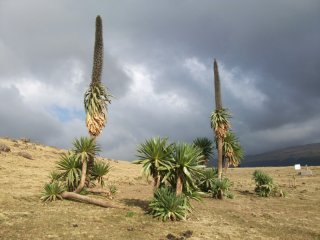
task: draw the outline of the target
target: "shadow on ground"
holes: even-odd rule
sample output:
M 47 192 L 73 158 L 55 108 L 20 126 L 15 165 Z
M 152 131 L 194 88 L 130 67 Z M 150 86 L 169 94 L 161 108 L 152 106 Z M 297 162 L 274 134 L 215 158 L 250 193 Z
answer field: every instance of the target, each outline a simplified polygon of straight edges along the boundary
M 142 210 L 147 211 L 148 209 L 149 201 L 138 199 L 122 199 L 121 202 L 128 206 L 133 206 L 141 208 Z

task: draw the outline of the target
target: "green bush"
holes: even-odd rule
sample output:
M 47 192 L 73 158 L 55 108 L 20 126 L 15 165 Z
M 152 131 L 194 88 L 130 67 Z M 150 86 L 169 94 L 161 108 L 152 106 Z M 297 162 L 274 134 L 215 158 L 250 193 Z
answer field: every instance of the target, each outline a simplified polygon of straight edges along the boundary
M 208 161 L 212 158 L 213 154 L 214 147 L 213 142 L 209 139 L 205 137 L 201 137 L 203 138 L 197 138 L 193 141 L 193 145 L 201 149 L 202 154 L 203 158 L 201 162 L 201 164 L 203 164 L 207 165 Z
M 103 161 L 95 161 L 93 165 L 92 169 L 90 169 L 90 172 L 91 180 L 95 181 L 96 179 L 102 188 L 103 186 L 104 188 L 105 184 L 103 177 L 109 173 L 110 169 L 111 169 L 110 164 L 102 162 Z
M 209 192 L 212 188 L 213 187 L 218 175 L 216 174 L 218 173 L 216 168 L 206 168 L 202 170 L 202 174 L 199 177 L 198 182 L 198 186 L 202 192 Z
M 52 171 L 52 173 L 51 171 L 49 175 L 50 181 L 50 183 L 57 182 L 55 181 L 60 181 L 61 179 L 61 175 L 60 173 L 56 171 Z
M 260 170 L 255 170 L 253 173 L 253 180 L 254 180 L 256 184 L 255 191 L 259 196 L 264 197 L 269 197 L 270 195 L 274 195 L 279 191 L 277 187 L 273 182 L 273 179 L 269 175 L 265 173 Z
M 44 189 L 44 190 L 40 199 L 45 202 L 49 202 L 54 201 L 58 199 L 62 200 L 62 199 L 61 195 L 64 191 L 63 187 L 58 183 L 60 182 L 51 182 L 53 183 L 49 183 L 45 184 Z
M 58 165 L 57 167 L 60 173 L 61 179 L 63 181 L 65 181 L 68 191 L 72 191 L 76 189 L 80 181 L 81 175 L 81 171 L 82 165 L 80 159 L 75 155 L 69 152 L 67 154 L 63 154 L 62 153 L 60 161 L 56 164 Z
M 232 186 L 232 182 L 227 178 L 222 178 L 224 179 L 217 179 L 215 180 L 213 185 L 210 191 L 208 192 L 211 192 L 213 198 L 223 199 L 223 197 L 233 198 L 234 197 L 232 193 L 229 192 L 230 187 Z
M 188 198 L 183 195 L 176 196 L 174 192 L 171 189 L 167 188 L 160 188 L 155 191 L 153 200 L 149 203 L 150 212 L 153 216 L 158 218 L 162 220 L 162 221 L 166 221 L 169 219 L 173 221 L 176 220 L 185 220 L 190 209 L 189 205 Z

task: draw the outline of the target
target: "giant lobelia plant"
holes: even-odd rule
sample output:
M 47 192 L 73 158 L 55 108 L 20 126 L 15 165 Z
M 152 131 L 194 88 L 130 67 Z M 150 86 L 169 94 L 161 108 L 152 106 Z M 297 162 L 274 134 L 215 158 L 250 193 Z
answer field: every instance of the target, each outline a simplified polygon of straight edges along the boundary
M 218 178 L 221 179 L 222 177 L 222 171 L 223 149 L 223 144 L 224 138 L 225 138 L 230 127 L 230 123 L 229 121 L 230 115 L 227 110 L 222 107 L 221 91 L 220 84 L 220 79 L 218 70 L 218 66 L 216 60 L 214 60 L 214 79 L 215 99 L 216 109 L 211 115 L 211 127 L 214 131 L 215 136 L 217 144 L 218 160 Z

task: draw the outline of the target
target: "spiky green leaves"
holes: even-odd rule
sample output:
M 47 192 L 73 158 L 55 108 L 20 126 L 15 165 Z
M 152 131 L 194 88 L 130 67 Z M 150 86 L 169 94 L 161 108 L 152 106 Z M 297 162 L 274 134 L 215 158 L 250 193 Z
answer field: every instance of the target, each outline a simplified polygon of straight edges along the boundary
M 207 164 L 208 160 L 212 157 L 213 153 L 213 147 L 214 149 L 213 143 L 214 142 L 209 139 L 204 137 L 200 138 L 196 138 L 193 142 L 193 146 L 194 145 L 201 149 L 203 157 L 203 163 L 206 164 Z
M 265 173 L 260 170 L 255 170 L 253 173 L 253 179 L 255 182 L 256 183 L 255 192 L 257 192 L 259 196 L 266 197 L 270 196 L 273 192 L 275 188 L 272 177 Z
M 71 152 L 61 154 L 60 159 L 57 163 L 57 170 L 50 173 L 50 183 L 58 182 L 62 185 L 69 191 L 74 191 L 79 185 L 81 179 L 82 171 L 82 163 L 88 161 L 89 157 L 94 157 L 100 150 L 100 148 L 92 138 L 86 137 L 82 137 L 74 140 L 73 144 L 74 146 Z M 110 166 L 101 162 L 99 162 L 88 169 L 91 175 L 91 179 L 88 178 L 87 180 L 93 181 L 97 180 L 100 184 L 104 185 L 103 176 L 109 172 Z
M 97 144 L 93 138 L 87 137 L 80 137 L 80 139 L 75 139 L 73 143 L 74 147 L 73 149 L 74 155 L 78 158 L 83 162 L 88 160 L 90 157 L 94 158 L 101 150 L 99 145 L 97 145 Z
M 102 188 L 103 186 L 104 188 L 105 184 L 103 177 L 108 174 L 111 168 L 109 164 L 101 161 L 99 162 L 95 161 L 93 166 L 91 170 L 90 171 L 90 175 L 92 179 L 93 180 L 97 180 L 99 184 L 100 184 Z
M 223 199 L 224 196 L 233 198 L 233 196 L 234 195 L 230 194 L 229 190 L 232 185 L 232 182 L 227 178 L 224 178 L 220 179 L 216 179 L 214 182 L 212 187 L 210 191 L 212 193 L 212 197 L 214 198 Z
M 171 158 L 172 146 L 167 143 L 167 139 L 158 137 L 156 138 L 148 139 L 142 144 L 138 146 L 137 151 L 138 152 L 137 157 L 140 159 L 133 162 L 136 164 L 143 164 L 143 173 L 147 176 L 152 176 L 155 182 L 155 186 L 159 186 L 161 179 L 161 171 L 169 170 L 171 167 Z
M 149 203 L 150 212 L 153 216 L 158 218 L 164 221 L 170 220 L 174 221 L 175 220 L 185 220 L 187 216 L 187 214 L 190 210 L 188 202 L 188 200 L 184 195 L 176 196 L 174 192 L 167 188 L 160 188 L 155 191 L 153 200 Z
M 54 201 L 59 199 L 62 200 L 61 194 L 65 191 L 64 190 L 59 183 L 60 182 L 51 182 L 53 183 L 49 183 L 45 184 L 44 189 L 44 190 L 40 199 L 45 202 L 49 202 Z
M 218 176 L 218 173 L 216 168 L 206 168 L 202 170 L 202 174 L 200 176 L 198 181 L 199 181 L 198 185 L 199 185 L 200 190 L 204 192 L 209 192 L 209 190 L 211 190 Z
M 58 162 L 57 164 L 57 168 L 61 177 L 59 178 L 64 182 L 65 182 L 66 186 L 69 191 L 73 191 L 78 185 L 80 181 L 81 173 L 81 161 L 77 156 L 70 152 L 66 153 L 68 154 L 61 154 L 61 158 Z
M 229 120 L 231 116 L 227 109 L 221 108 L 223 109 L 218 109 L 211 113 L 211 128 L 214 129 L 217 138 L 225 139 L 227 133 L 230 128 L 230 122 Z
M 200 164 L 203 159 L 202 151 L 197 147 L 191 144 L 181 143 L 177 143 L 179 144 L 175 144 L 173 153 L 172 154 L 172 168 L 170 172 L 168 172 L 165 178 L 176 178 L 175 180 L 177 184 L 176 187 L 177 192 L 179 195 L 182 191 L 186 193 L 191 192 L 198 187 L 196 187 L 194 179 L 196 179 L 198 175 L 201 175 L 201 169 L 204 167 Z M 181 180 L 184 189 L 178 189 L 181 187 L 179 181 Z
M 111 99 L 112 95 L 109 94 L 107 90 L 101 82 L 95 82 L 90 84 L 89 88 L 85 94 L 84 100 L 84 104 L 86 116 L 86 125 L 88 129 L 90 135 L 95 137 L 99 135 L 102 131 L 105 126 L 107 119 L 107 110 L 108 110 L 107 106 L 111 103 Z

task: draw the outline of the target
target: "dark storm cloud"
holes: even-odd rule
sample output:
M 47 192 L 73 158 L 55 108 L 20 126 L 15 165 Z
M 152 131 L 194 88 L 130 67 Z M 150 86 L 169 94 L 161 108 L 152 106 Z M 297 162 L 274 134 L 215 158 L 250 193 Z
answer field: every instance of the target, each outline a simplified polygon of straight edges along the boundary
M 110 120 L 101 138 L 105 152 L 115 158 L 132 158 L 136 144 L 153 135 L 167 136 L 174 140 L 189 141 L 198 136 L 211 136 L 209 117 L 214 105 L 213 99 L 212 58 L 217 58 L 220 66 L 224 105 L 233 112 L 232 123 L 248 153 L 267 150 L 281 146 L 319 141 L 318 133 L 304 127 L 307 122 L 312 129 L 320 120 L 319 112 L 320 66 L 320 33 L 318 25 L 320 21 L 320 2 L 315 0 L 305 1 L 292 0 L 278 1 L 180 1 L 176 0 L 152 1 L 147 0 L 131 1 L 109 1 L 103 4 L 92 1 L 44 1 L 36 0 L 25 2 L 2 0 L 0 6 L 0 81 L 7 82 L 11 79 L 18 79 L 28 75 L 40 80 L 52 87 L 64 84 L 67 80 L 68 62 L 77 62 L 82 73 L 82 82 L 77 85 L 80 93 L 75 97 L 80 98 L 90 79 L 94 33 L 94 18 L 98 13 L 102 16 L 104 27 L 105 53 L 105 65 L 103 79 L 116 97 L 110 107 Z M 151 92 L 133 92 L 135 81 L 133 74 L 128 73 L 128 67 L 134 69 L 142 65 L 151 76 Z M 170 108 L 170 101 L 162 100 L 174 96 L 180 96 L 182 106 L 173 104 Z M 63 125 L 63 133 L 68 140 L 73 136 L 70 125 Z M 56 138 L 55 142 L 59 142 L 54 134 L 48 133 L 46 138 Z M 295 128 L 306 131 L 306 136 Z M 75 119 L 78 125 L 84 119 Z M 145 97 L 140 103 L 139 96 Z M 301 137 L 292 137 L 294 133 Z M 173 97 L 173 102 L 179 101 Z

